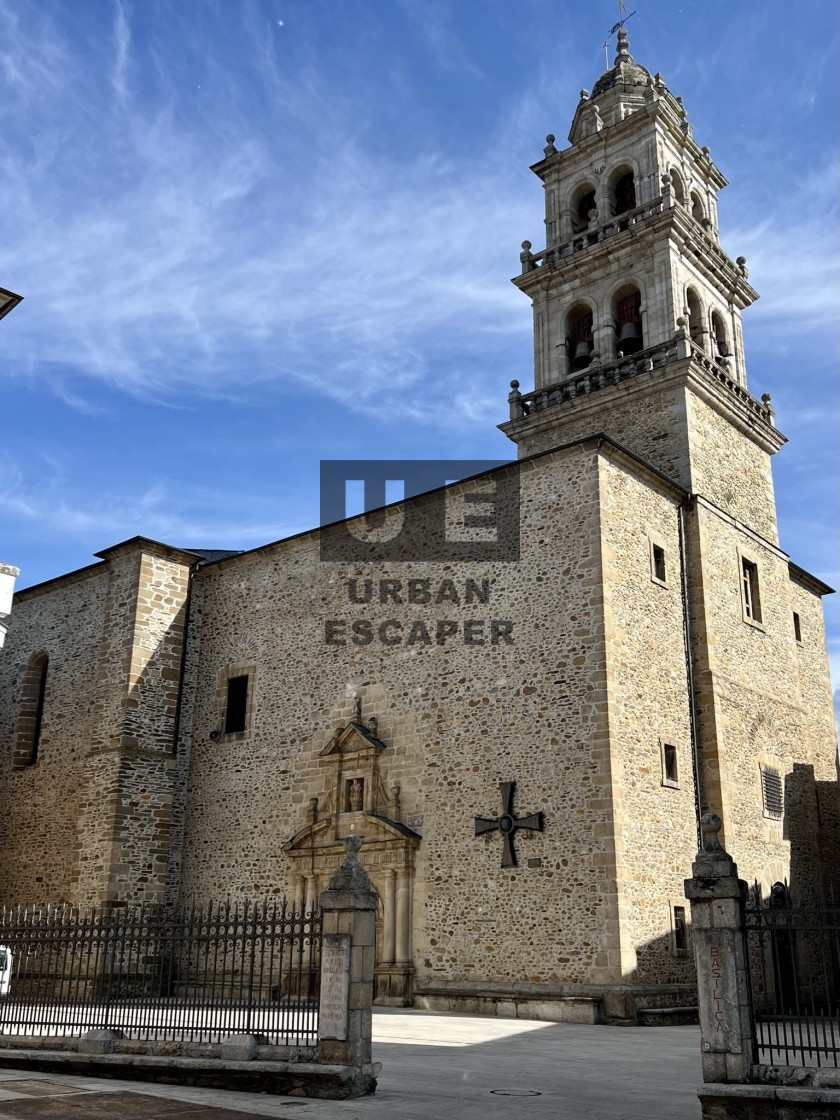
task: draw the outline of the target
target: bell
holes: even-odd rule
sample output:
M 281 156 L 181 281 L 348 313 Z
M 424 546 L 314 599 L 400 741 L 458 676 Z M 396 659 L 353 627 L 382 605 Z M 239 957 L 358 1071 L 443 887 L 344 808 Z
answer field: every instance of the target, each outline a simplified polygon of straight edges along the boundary
M 589 364 L 593 346 L 591 339 L 577 342 L 572 362 L 572 368 L 576 370 L 586 368 Z
M 619 352 L 624 355 L 636 352 L 642 348 L 642 335 L 640 322 L 636 321 L 629 321 L 622 325 L 619 337 L 618 346 Z

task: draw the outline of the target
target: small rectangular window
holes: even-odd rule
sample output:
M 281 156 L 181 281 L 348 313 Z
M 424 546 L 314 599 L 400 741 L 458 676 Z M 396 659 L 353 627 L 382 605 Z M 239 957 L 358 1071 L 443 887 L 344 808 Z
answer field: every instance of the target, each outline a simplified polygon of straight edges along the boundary
M 674 948 L 675 952 L 682 952 L 687 950 L 688 944 L 686 914 L 685 906 L 673 906 L 673 934 Z
M 666 780 L 676 783 L 678 780 L 678 774 L 677 751 L 675 746 L 670 744 L 665 744 L 663 749 L 664 759 L 664 773 Z
M 777 769 L 769 767 L 761 767 L 763 806 L 765 815 L 775 819 L 781 818 L 783 814 L 783 793 L 781 777 Z
M 664 548 L 660 545 L 652 543 L 651 550 L 652 573 L 654 580 L 664 584 L 666 581 L 666 573 L 665 552 Z
M 745 617 L 753 622 L 760 623 L 762 618 L 757 564 L 745 558 L 741 558 L 741 565 L 743 605 Z
M 677 749 L 675 745 L 665 742 L 661 742 L 662 785 L 678 788 L 679 784 L 678 764 Z
M 244 731 L 246 727 L 247 706 L 249 679 L 248 674 L 228 678 L 224 728 L 224 734 L 231 734 Z
M 793 624 L 795 639 L 798 643 L 802 641 L 802 636 L 800 616 L 797 612 L 793 612 Z

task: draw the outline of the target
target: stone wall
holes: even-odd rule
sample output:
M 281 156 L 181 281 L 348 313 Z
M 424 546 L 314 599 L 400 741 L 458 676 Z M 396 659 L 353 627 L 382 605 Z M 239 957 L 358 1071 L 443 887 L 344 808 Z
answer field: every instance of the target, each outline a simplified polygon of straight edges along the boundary
M 691 392 L 688 396 L 687 422 L 691 447 L 691 472 L 689 489 L 702 495 L 771 543 L 779 544 L 770 456 L 762 448 L 739 432 L 725 417 L 695 394 Z
M 475 980 L 576 982 L 619 975 L 607 955 L 615 928 L 611 887 L 610 790 L 602 644 L 597 454 L 593 447 L 578 447 L 522 466 L 522 561 L 489 566 L 397 563 L 390 568 L 319 563 L 316 534 L 207 568 L 200 573 L 203 618 L 186 816 L 182 890 L 198 895 L 293 890 L 280 845 L 307 823 L 311 797 L 328 812 L 332 770 L 321 754 L 336 725 L 350 719 L 359 695 L 365 719 L 377 717 L 377 735 L 387 746 L 380 763 L 385 792 L 399 784 L 399 811 L 391 801 L 386 810 L 424 837 L 417 856 L 413 909 L 414 962 L 420 976 Z M 451 578 L 463 599 L 466 578 L 491 581 L 488 604 L 354 605 L 348 602 L 349 579 L 428 579 L 435 588 Z M 459 635 L 443 645 L 326 645 L 325 620 L 394 618 L 406 634 L 413 619 L 458 621 Z M 515 813 L 545 810 L 544 834 L 518 833 L 519 867 L 501 870 L 501 836 L 474 837 L 473 817 L 500 815 L 498 783 L 517 781 Z M 253 728 L 240 738 L 209 739 L 221 716 L 215 682 L 228 663 L 256 665 Z M 513 642 L 492 644 L 486 622 L 483 645 L 464 644 L 463 623 L 469 618 L 513 620 Z M 526 914 L 540 915 L 538 925 L 522 920 Z
M 7 809 L 3 817 L 10 854 L 2 889 L 9 900 L 70 901 L 84 905 L 109 899 L 161 898 L 169 862 L 175 721 L 177 717 L 183 634 L 191 557 L 161 546 L 133 541 L 105 552 L 105 563 L 20 595 L 15 606 L 20 615 L 3 666 L 9 698 L 2 735 Z M 35 653 L 48 654 L 47 686 L 39 751 L 35 765 L 15 768 L 15 727 L 25 667 Z
M 5 904 L 70 900 L 73 896 L 73 880 L 78 864 L 79 845 L 78 826 L 81 803 L 87 783 L 87 758 L 92 737 L 98 654 L 107 587 L 106 565 L 98 565 L 79 574 L 47 585 L 36 591 L 18 593 L 0 666 L 0 767 L 0 831 L 4 865 L 0 885 L 0 896 Z M 21 693 L 28 661 L 42 651 L 48 655 L 46 692 L 37 764 L 15 768 L 15 745 Z
M 815 781 L 831 781 L 836 777 L 833 732 L 824 714 L 813 721 L 802 691 L 799 649 L 794 637 L 792 588 L 787 557 L 769 543 L 746 531 L 716 510 L 700 503 L 695 510 L 691 541 L 695 588 L 703 588 L 703 622 L 698 627 L 698 672 L 695 679 L 704 752 L 704 805 L 722 813 L 726 845 L 748 879 L 757 878 L 765 885 L 792 875 L 795 867 L 818 867 Z M 747 557 L 757 563 L 761 597 L 761 623 L 745 616 L 741 584 L 741 557 Z M 777 769 L 784 783 L 784 814 L 777 818 L 764 811 L 761 767 Z M 826 665 L 820 639 L 805 654 L 819 691 L 825 689 Z M 796 599 L 812 626 L 817 613 L 799 589 Z M 808 683 L 809 701 L 814 700 L 812 683 Z M 824 713 L 825 693 L 819 705 Z
M 621 918 L 622 971 L 626 979 L 638 983 L 691 983 L 693 970 L 686 948 L 676 948 L 674 940 L 674 906 L 683 906 L 684 869 L 694 856 L 696 831 L 692 748 L 683 621 L 679 527 L 680 493 L 652 478 L 644 479 L 617 461 L 602 458 L 602 545 L 604 552 L 605 623 L 610 722 L 612 781 Z M 667 777 L 664 757 L 666 744 L 676 749 L 677 775 L 673 782 Z M 651 558 L 654 544 L 664 551 L 665 580 L 657 579 Z

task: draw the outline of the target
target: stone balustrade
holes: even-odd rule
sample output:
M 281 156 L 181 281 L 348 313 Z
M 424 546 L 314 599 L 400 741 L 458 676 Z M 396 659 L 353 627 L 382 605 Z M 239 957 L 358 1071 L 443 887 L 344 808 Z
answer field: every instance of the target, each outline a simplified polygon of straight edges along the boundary
M 663 199 L 659 197 L 650 202 L 612 217 L 608 221 L 599 223 L 595 219 L 587 229 L 576 234 L 569 240 L 559 245 L 544 249 L 537 253 L 531 253 L 531 242 L 523 242 L 520 257 L 523 274 L 531 271 L 543 264 L 549 264 L 573 255 L 581 250 L 615 235 L 648 218 L 661 212 L 663 208 Z
M 704 248 L 723 266 L 731 266 L 731 259 L 717 244 L 715 227 L 708 217 L 697 219 L 692 216 L 686 203 L 674 200 L 669 189 L 663 189 L 663 194 L 650 202 L 611 218 L 606 222 L 593 221 L 587 229 L 579 232 L 565 242 L 534 253 L 530 241 L 523 241 L 520 256 L 522 275 L 530 272 L 545 264 L 551 264 L 575 254 L 668 209 L 679 209 L 694 229 L 702 235 Z M 739 257 L 736 262 L 745 280 L 748 276 L 745 258 Z
M 629 357 L 620 358 L 601 364 L 597 351 L 593 352 L 590 366 L 553 385 L 524 394 L 519 391 L 519 381 L 511 381 L 511 391 L 508 398 L 511 420 L 516 420 L 573 399 L 622 382 L 662 366 L 671 361 L 688 357 L 732 394 L 762 422 L 774 426 L 774 413 L 768 393 L 759 401 L 728 374 L 725 364 L 729 359 L 722 357 L 712 358 L 687 338 L 684 328 L 680 326 L 673 341 L 645 349 Z

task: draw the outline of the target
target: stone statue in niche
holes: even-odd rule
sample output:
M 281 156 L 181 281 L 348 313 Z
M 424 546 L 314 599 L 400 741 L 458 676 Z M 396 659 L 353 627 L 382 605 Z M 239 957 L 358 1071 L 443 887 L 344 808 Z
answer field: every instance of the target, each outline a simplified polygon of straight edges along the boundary
M 355 778 L 347 780 L 346 787 L 346 804 L 345 811 L 352 812 L 362 811 L 364 803 L 364 778 Z

